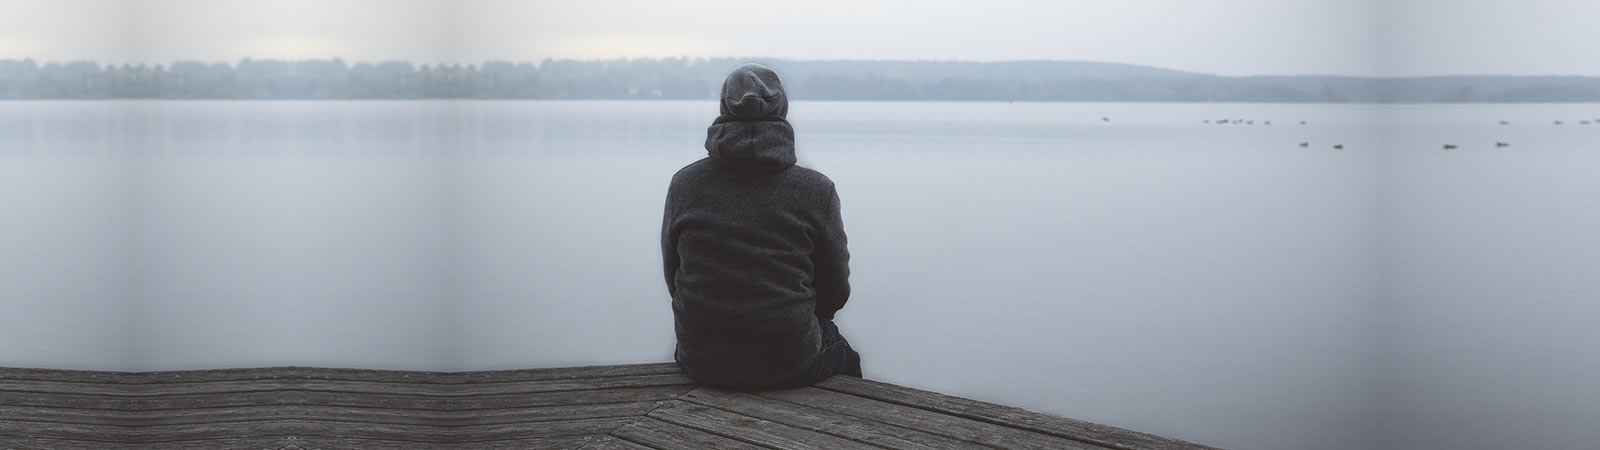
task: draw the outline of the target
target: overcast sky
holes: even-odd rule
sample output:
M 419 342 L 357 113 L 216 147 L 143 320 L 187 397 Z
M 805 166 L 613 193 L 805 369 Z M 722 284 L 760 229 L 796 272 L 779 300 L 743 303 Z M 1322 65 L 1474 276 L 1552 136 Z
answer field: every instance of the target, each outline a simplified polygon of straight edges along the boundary
M 572 0 L 557 1 L 451 0 L 0 0 L 0 58 L 30 57 L 43 61 L 91 59 L 103 62 L 167 63 L 181 59 L 234 62 L 243 58 L 343 58 L 348 61 L 406 59 L 421 63 L 475 63 L 490 59 L 537 61 L 547 57 L 581 59 L 654 56 L 759 56 L 802 59 L 914 59 L 990 61 L 1028 59 L 1090 60 L 1131 63 L 1226 75 L 1291 74 L 1381 75 L 1496 74 L 1600 74 L 1600 6 L 1600 2 L 1573 0 L 1248 0 L 940 1 L 817 0 L 802 2 L 695 0 L 663 1 Z

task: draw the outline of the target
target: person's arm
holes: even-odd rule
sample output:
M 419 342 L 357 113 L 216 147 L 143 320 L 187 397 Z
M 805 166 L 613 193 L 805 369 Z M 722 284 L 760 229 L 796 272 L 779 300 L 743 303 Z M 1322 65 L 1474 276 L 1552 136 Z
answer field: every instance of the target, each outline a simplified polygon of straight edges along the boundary
M 669 295 L 676 299 L 675 278 L 680 263 L 677 248 L 676 238 L 672 232 L 672 226 L 674 206 L 672 202 L 673 194 L 669 188 L 661 230 L 661 246 L 665 279 Z
M 815 273 L 813 285 L 817 294 L 815 313 L 821 319 L 832 320 L 837 312 L 844 306 L 850 294 L 849 275 L 849 254 L 846 237 L 840 212 L 840 202 L 836 191 L 829 186 L 830 199 L 822 220 L 812 257 Z

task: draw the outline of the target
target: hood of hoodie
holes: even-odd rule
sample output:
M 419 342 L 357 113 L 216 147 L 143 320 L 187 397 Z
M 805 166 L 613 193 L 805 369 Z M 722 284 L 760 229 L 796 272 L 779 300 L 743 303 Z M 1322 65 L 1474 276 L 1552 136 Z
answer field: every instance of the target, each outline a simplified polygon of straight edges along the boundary
M 720 114 L 709 128 L 705 146 L 711 159 L 720 165 L 742 172 L 772 172 L 792 166 L 796 162 L 793 130 L 786 118 L 788 103 L 787 95 L 776 73 L 769 68 L 758 64 L 745 64 L 737 67 L 727 76 L 721 89 Z

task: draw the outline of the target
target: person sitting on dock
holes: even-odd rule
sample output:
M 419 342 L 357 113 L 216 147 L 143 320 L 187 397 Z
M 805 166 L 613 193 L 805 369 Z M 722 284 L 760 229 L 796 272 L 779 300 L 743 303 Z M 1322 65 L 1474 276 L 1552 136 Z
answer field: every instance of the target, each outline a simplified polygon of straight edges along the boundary
M 820 172 L 796 165 L 794 130 L 786 119 L 789 99 L 775 71 L 758 64 L 744 64 L 731 71 L 721 89 L 720 114 L 708 129 L 707 156 L 680 169 L 672 178 L 667 195 L 661 238 L 665 279 L 672 301 L 676 338 L 675 358 L 688 377 L 704 385 L 736 390 L 773 390 L 807 386 L 837 374 L 861 377 L 860 358 L 832 321 L 850 294 L 847 242 L 834 183 Z

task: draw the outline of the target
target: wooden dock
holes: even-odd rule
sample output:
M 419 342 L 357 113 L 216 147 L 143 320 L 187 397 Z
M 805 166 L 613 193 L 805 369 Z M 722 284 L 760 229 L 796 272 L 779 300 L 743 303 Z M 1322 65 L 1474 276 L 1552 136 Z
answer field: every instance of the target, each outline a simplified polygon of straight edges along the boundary
M 433 372 L 287 367 L 154 372 L 110 372 L 0 367 L 0 450 L 191 450 L 441 450 L 581 449 L 585 450 L 826 449 L 1209 449 L 1213 447 L 999 405 L 851 377 L 835 377 L 809 388 L 748 394 L 696 386 L 672 363 L 470 372 Z

